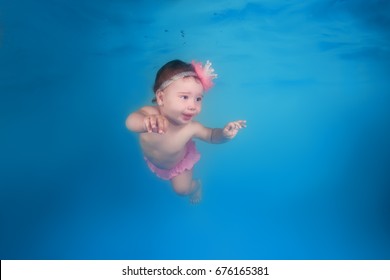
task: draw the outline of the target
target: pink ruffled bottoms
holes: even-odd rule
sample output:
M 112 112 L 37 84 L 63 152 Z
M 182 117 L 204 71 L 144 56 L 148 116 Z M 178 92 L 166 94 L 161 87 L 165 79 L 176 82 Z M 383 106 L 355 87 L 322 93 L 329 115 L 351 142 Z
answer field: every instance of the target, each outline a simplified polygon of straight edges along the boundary
M 177 165 L 170 169 L 162 169 L 157 167 L 145 157 L 144 158 L 147 164 L 151 170 L 153 172 L 159 177 L 165 180 L 169 180 L 185 171 L 186 170 L 191 170 L 195 164 L 199 161 L 200 157 L 200 153 L 196 150 L 195 142 L 191 140 L 186 144 L 186 152 L 184 157 Z

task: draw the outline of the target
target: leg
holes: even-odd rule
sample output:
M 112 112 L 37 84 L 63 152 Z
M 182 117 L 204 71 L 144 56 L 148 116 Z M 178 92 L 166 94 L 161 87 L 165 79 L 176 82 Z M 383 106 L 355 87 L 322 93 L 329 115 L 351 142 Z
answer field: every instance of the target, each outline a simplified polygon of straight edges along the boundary
M 186 170 L 177 176 L 171 179 L 172 186 L 175 192 L 180 195 L 186 195 L 190 196 L 190 202 L 195 204 L 200 202 L 202 193 L 201 190 L 201 185 L 200 180 L 193 180 L 192 176 L 193 174 L 192 170 Z

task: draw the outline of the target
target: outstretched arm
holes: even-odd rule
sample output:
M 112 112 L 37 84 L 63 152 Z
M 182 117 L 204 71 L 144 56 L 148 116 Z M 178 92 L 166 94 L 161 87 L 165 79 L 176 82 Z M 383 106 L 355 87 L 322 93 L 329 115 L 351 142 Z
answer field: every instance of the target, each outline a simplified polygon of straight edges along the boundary
M 217 144 L 226 142 L 230 140 L 236 136 L 239 130 L 246 127 L 246 121 L 244 120 L 241 120 L 237 121 L 229 122 L 223 129 L 221 128 L 207 128 L 198 123 L 198 128 L 196 134 L 195 132 L 195 137 L 207 142 Z

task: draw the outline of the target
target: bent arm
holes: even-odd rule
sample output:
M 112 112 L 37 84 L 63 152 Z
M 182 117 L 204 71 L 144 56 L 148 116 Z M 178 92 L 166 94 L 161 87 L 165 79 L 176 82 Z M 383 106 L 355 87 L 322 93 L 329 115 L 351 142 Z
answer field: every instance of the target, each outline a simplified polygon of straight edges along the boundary
M 150 106 L 145 106 L 137 111 L 132 113 L 127 117 L 126 122 L 126 126 L 130 131 L 138 133 L 142 133 L 147 132 L 147 128 L 146 128 L 144 120 L 145 120 L 145 117 L 151 114 L 156 113 L 156 109 Z

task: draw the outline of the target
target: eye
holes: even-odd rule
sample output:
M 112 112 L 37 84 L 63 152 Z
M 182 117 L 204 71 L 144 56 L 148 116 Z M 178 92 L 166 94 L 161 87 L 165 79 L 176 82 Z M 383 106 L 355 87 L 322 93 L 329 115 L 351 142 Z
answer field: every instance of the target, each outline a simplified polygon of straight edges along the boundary
M 178 97 L 181 99 L 186 100 L 188 99 L 188 96 L 186 95 L 182 95 Z
M 196 100 L 197 102 L 201 102 L 202 101 L 202 97 L 197 97 Z

